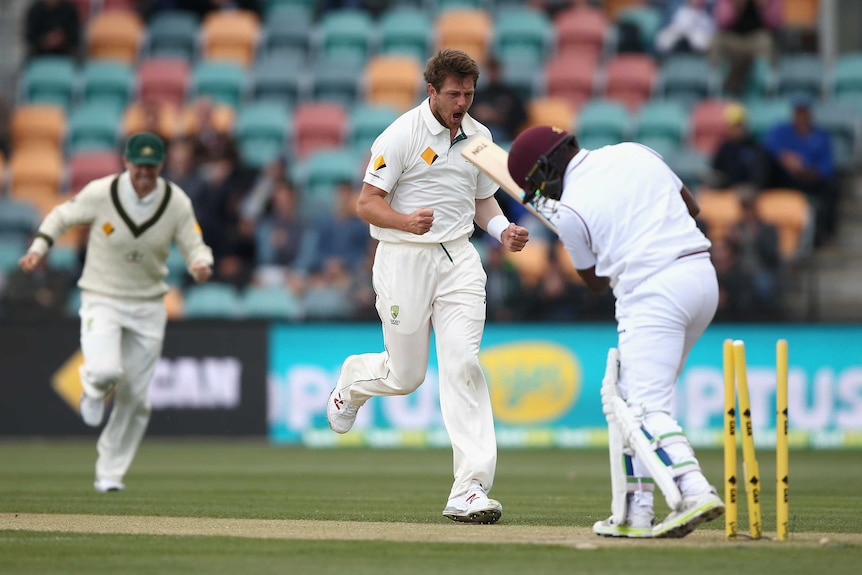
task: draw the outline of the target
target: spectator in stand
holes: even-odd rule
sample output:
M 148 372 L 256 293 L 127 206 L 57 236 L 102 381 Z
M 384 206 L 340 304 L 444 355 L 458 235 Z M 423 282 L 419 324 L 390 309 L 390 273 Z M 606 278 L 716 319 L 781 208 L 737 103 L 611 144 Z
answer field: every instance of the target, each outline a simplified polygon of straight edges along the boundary
M 713 181 L 709 183 L 716 188 L 746 188 L 756 192 L 767 186 L 769 171 L 769 156 L 762 144 L 748 130 L 746 109 L 741 104 L 731 104 L 725 110 L 725 118 L 727 125 L 725 136 L 712 158 Z
M 44 257 L 37 267 L 29 274 L 19 269 L 10 273 L 0 299 L 0 317 L 6 320 L 21 320 L 30 321 L 63 318 L 66 314 L 66 304 L 73 282 L 73 276 L 66 271 L 52 268 Z
M 709 48 L 716 30 L 716 25 L 708 5 L 708 0 L 687 0 L 676 8 L 667 24 L 656 35 L 655 44 L 658 54 L 663 56 L 672 53 L 690 53 L 705 54 Z
M 303 274 L 298 272 L 297 265 L 302 253 L 305 226 L 298 214 L 297 197 L 296 191 L 288 180 L 284 179 L 275 182 L 270 200 L 268 213 L 260 219 L 256 227 L 255 238 L 258 269 L 267 269 L 266 277 L 278 277 L 275 281 L 269 278 L 268 283 L 285 284 L 295 293 L 301 293 L 304 288 Z
M 486 126 L 491 132 L 495 142 L 511 142 L 523 126 L 527 119 L 526 105 L 518 91 L 506 83 L 502 77 L 501 62 L 493 56 L 487 61 L 486 72 L 488 78 L 487 83 L 477 88 L 474 98 L 471 115 Z
M 714 13 L 718 29 L 710 48 L 711 57 L 715 65 L 728 65 L 724 88 L 727 93 L 734 96 L 744 95 L 754 61 L 758 57 L 767 57 L 771 62 L 775 60 L 774 32 L 780 27 L 782 19 L 782 0 L 717 0 Z
M 194 145 L 193 141 L 187 137 L 179 137 L 170 141 L 168 148 L 164 177 L 180 186 L 187 194 L 196 208 L 203 203 L 206 193 L 206 184 L 195 162 Z
M 771 172 L 770 187 L 799 189 L 806 193 L 815 210 L 815 233 L 814 244 L 819 247 L 832 240 L 836 231 L 840 196 L 840 189 L 835 177 L 835 166 L 832 146 L 829 133 L 814 123 L 811 109 L 812 101 L 807 94 L 798 94 L 791 97 L 793 109 L 791 120 L 777 124 L 768 131 L 764 138 L 764 144 L 771 158 Z
M 263 168 L 258 175 L 249 192 L 243 201 L 240 209 L 242 217 L 246 219 L 257 220 L 262 217 L 271 200 L 276 185 L 288 178 L 288 158 L 284 155 L 279 155 Z
M 30 6 L 27 12 L 25 25 L 28 53 L 30 57 L 50 55 L 75 56 L 79 48 L 81 27 L 77 9 L 74 3 L 67 0 L 35 0 Z
M 203 164 L 223 155 L 223 150 L 227 147 L 235 147 L 235 143 L 231 135 L 219 130 L 214 121 L 215 103 L 208 97 L 203 96 L 196 99 L 192 104 L 196 127 L 194 132 L 196 163 Z

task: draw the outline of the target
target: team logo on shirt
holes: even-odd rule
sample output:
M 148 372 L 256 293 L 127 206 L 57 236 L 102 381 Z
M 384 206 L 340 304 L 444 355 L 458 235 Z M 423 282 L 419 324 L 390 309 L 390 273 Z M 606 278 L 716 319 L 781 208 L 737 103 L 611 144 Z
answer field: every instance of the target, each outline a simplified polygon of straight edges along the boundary
M 138 250 L 134 250 L 126 254 L 125 258 L 128 263 L 138 264 L 143 260 L 144 254 Z
M 386 163 L 384 157 L 381 155 L 374 160 L 373 166 L 374 170 L 378 170 L 382 168 L 386 167 Z
M 398 305 L 391 305 L 390 310 L 391 319 L 390 321 L 392 325 L 400 325 L 400 321 L 397 318 L 399 314 L 400 309 Z
M 438 157 L 434 150 L 430 146 L 422 152 L 421 157 L 430 167 Z
M 106 236 L 108 236 L 112 234 L 115 229 L 110 222 L 106 222 L 102 227 L 102 229 Z

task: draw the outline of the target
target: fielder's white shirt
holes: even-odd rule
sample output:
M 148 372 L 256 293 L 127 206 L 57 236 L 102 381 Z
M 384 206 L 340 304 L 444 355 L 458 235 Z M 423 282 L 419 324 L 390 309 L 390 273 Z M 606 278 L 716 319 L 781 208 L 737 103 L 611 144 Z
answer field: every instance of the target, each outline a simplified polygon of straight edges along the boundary
M 430 110 L 430 99 L 426 99 L 418 106 L 406 112 L 392 123 L 374 142 L 371 149 L 371 157 L 363 181 L 387 192 L 386 199 L 396 212 L 407 214 L 424 207 L 434 209 L 434 222 L 429 232 L 422 235 L 370 225 L 371 236 L 385 242 L 439 243 L 468 236 L 474 232 L 475 201 L 493 196 L 499 186 L 460 155 L 468 137 L 478 133 L 490 138 L 490 130 L 465 113 L 457 139 L 451 141 L 449 129 L 438 122 Z
M 594 150 L 581 150 L 568 164 L 564 178 L 564 190 L 557 212 L 551 219 L 555 225 L 576 269 L 587 269 L 595 266 L 597 276 L 609 277 L 616 299 L 620 300 L 643 281 L 681 257 L 706 253 L 711 243 L 697 227 L 680 194 L 682 183 L 657 153 L 647 147 L 634 143 L 623 143 Z
M 114 175 L 98 179 L 90 183 L 71 199 L 53 208 L 40 225 L 38 235 L 29 249 L 44 256 L 51 244 L 72 226 L 84 224 L 91 225 L 84 268 L 78 285 L 82 290 L 123 299 L 149 299 L 161 297 L 168 289 L 164 279 L 168 272 L 166 262 L 172 243 L 176 243 L 188 266 L 198 261 L 212 266 L 213 258 L 210 248 L 204 243 L 190 200 L 183 190 L 174 184 L 166 185 L 163 179 L 159 178 L 156 190 L 150 194 L 153 209 L 148 215 L 146 199 L 140 207 L 130 202 L 120 183 L 129 176 L 125 172 L 118 178 Z

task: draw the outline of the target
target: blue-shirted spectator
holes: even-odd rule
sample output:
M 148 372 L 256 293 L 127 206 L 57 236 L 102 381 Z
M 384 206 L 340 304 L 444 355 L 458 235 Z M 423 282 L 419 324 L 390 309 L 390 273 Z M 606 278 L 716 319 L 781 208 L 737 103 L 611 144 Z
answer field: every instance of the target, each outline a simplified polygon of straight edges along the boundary
M 839 196 L 839 187 L 835 179 L 835 166 L 832 145 L 829 133 L 814 123 L 811 107 L 812 101 L 808 95 L 799 94 L 791 97 L 793 111 L 791 120 L 774 125 L 764 136 L 764 145 L 770 154 L 772 166 L 771 187 L 794 188 L 805 192 L 815 209 L 816 215 L 815 234 L 815 245 L 819 246 L 831 240 L 836 230 Z

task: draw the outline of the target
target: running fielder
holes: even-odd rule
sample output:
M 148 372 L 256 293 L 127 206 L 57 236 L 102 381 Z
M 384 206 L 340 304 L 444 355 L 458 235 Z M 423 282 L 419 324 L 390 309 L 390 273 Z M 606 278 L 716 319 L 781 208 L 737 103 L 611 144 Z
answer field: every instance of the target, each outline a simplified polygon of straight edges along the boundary
M 81 417 L 88 426 L 97 427 L 103 422 L 106 395 L 114 391 L 113 410 L 99 438 L 94 487 L 100 492 L 125 490 L 123 480 L 146 430 L 150 414 L 148 395 L 149 384 L 161 352 L 167 318 L 162 296 L 168 291 L 164 279 L 167 274 L 166 262 L 172 242 L 176 242 L 196 282 L 204 282 L 210 277 L 213 260 L 211 250 L 204 243 L 189 198 L 179 187 L 159 177 L 165 156 L 164 142 L 154 134 L 143 132 L 131 136 L 126 143 L 124 158 L 126 172 L 94 180 L 72 198 L 54 208 L 41 223 L 36 237 L 19 263 L 22 270 L 29 272 L 36 268 L 56 239 L 72 226 L 86 224 L 91 226 L 83 272 L 78 284 L 81 290 L 81 347 L 85 361 L 80 371 L 83 390 L 80 405 Z

